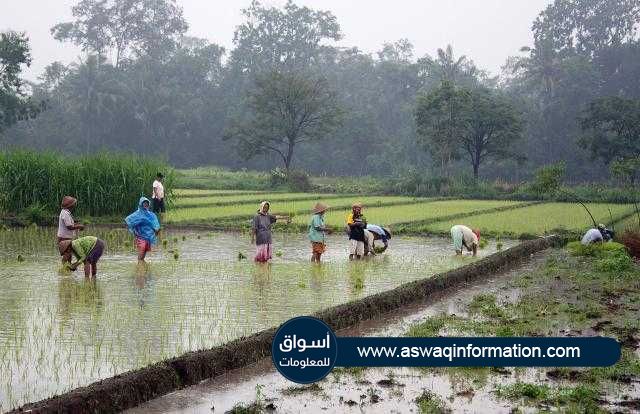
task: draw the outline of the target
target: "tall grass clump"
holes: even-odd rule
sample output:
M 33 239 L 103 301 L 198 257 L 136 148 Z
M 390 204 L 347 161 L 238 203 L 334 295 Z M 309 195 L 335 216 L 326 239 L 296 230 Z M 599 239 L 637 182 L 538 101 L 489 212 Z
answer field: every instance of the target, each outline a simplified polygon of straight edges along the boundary
M 129 212 L 135 207 L 140 196 L 144 194 L 150 197 L 153 179 L 159 171 L 165 175 L 165 185 L 169 198 L 174 179 L 174 171 L 165 163 L 156 159 L 132 155 L 108 153 L 75 157 L 69 157 L 52 152 L 38 152 L 26 150 L 14 150 L 0 153 L 0 210 L 5 213 L 23 214 L 37 206 L 48 213 L 58 212 L 63 195 L 70 195 L 78 199 L 77 214 L 96 216 L 123 214 Z

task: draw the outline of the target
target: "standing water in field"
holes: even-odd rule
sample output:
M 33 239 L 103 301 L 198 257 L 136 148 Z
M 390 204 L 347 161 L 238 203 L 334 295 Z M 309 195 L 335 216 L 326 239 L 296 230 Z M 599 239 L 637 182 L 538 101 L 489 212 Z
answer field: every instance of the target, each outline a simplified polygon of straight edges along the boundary
M 96 282 L 85 280 L 81 272 L 59 273 L 60 260 L 55 247 L 53 230 L 31 229 L 0 232 L 0 310 L 0 412 L 80 386 L 192 350 L 209 348 L 278 324 L 293 316 L 313 313 L 322 309 L 396 287 L 403 283 L 423 278 L 470 262 L 472 258 L 455 258 L 449 239 L 394 237 L 387 253 L 359 262 L 348 262 L 347 238 L 337 234 L 327 238 L 328 250 L 320 266 L 309 263 L 311 250 L 305 234 L 274 234 L 274 258 L 271 264 L 256 264 L 251 261 L 253 249 L 248 236 L 238 233 L 165 233 L 156 250 L 148 255 L 149 267 L 138 267 L 130 236 L 125 230 L 84 231 L 106 240 L 107 247 Z M 479 252 L 479 256 L 495 252 L 495 242 Z

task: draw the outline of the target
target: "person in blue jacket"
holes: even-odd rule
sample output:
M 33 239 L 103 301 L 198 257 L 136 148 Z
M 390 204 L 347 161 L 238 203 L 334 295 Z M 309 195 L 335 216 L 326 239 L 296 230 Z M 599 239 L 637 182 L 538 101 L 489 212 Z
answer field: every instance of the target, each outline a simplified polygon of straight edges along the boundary
M 144 263 L 147 252 L 151 250 L 151 246 L 157 244 L 157 235 L 160 230 L 160 224 L 156 215 L 150 211 L 150 200 L 143 196 L 139 199 L 138 205 L 138 209 L 124 219 L 129 230 L 135 237 L 135 243 L 138 253 L 138 263 Z

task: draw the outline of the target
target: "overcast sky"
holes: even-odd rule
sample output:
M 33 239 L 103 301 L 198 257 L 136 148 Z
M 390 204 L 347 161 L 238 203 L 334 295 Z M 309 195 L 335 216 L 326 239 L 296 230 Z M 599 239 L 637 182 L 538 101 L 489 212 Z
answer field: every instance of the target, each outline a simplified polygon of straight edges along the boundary
M 415 47 L 416 55 L 435 54 L 437 48 L 452 44 L 456 55 L 464 54 L 473 59 L 479 67 L 498 74 L 507 57 L 516 54 L 521 47 L 532 43 L 531 25 L 535 17 L 553 0 L 296 0 L 297 4 L 331 11 L 336 15 L 344 36 L 340 44 L 346 46 L 356 46 L 367 52 L 376 52 L 383 43 L 403 38 L 409 39 Z M 77 0 L 23 0 L 19 2 L 10 0 L 0 0 L 0 32 L 8 29 L 27 32 L 32 49 L 33 60 L 32 67 L 25 72 L 25 77 L 32 80 L 39 76 L 46 65 L 53 61 L 73 62 L 81 51 L 72 45 L 58 42 L 52 38 L 49 29 L 57 23 L 71 20 L 71 7 Z M 188 34 L 205 38 L 231 49 L 234 28 L 242 22 L 241 9 L 249 5 L 252 0 L 176 0 L 182 6 L 190 28 Z M 285 4 L 287 0 L 267 0 L 262 4 L 279 6 Z

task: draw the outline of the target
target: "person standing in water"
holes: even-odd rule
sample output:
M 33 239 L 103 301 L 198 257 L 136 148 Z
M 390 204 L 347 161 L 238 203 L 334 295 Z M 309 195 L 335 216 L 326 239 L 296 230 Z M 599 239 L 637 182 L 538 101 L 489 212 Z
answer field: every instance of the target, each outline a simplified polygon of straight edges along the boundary
M 254 260 L 257 262 L 266 263 L 272 258 L 272 239 L 271 226 L 278 220 L 286 219 L 288 224 L 291 219 L 287 216 L 269 214 L 270 204 L 268 201 L 262 201 L 260 205 L 259 209 L 252 221 L 251 236 L 251 242 L 256 244 L 256 252 Z
M 153 212 L 163 218 L 165 211 L 165 205 L 164 198 L 165 194 L 163 182 L 164 177 L 162 173 L 158 172 L 155 180 L 152 186 L 152 208 Z
M 59 215 L 59 221 L 57 235 L 58 242 L 65 240 L 73 240 L 77 235 L 77 230 L 83 230 L 84 226 L 80 223 L 76 223 L 72 215 L 72 212 L 77 204 L 77 199 L 70 196 L 64 196 L 61 205 L 61 211 Z
M 456 255 L 463 255 L 463 250 L 462 252 L 463 245 L 469 252 L 473 252 L 473 256 L 476 256 L 480 238 L 480 231 L 476 229 L 473 230 L 466 226 L 462 225 L 455 225 L 450 229 Z
M 308 236 L 311 242 L 312 248 L 311 262 L 320 263 L 322 254 L 326 251 L 325 234 L 330 233 L 330 229 L 325 226 L 324 219 L 324 213 L 329 207 L 325 204 L 321 202 L 318 202 L 313 209 L 313 214 L 309 228 Z
M 360 259 L 364 256 L 365 250 L 365 244 L 366 236 L 365 231 L 367 224 L 366 219 L 361 212 L 363 207 L 361 203 L 354 203 L 352 206 L 352 212 L 347 216 L 346 220 L 350 246 L 349 249 L 349 260 Z
M 156 216 L 153 212 L 149 211 L 150 207 L 150 200 L 144 196 L 139 199 L 138 209 L 124 219 L 129 231 L 135 236 L 135 243 L 138 253 L 138 262 L 144 264 L 147 252 L 151 250 L 151 247 L 157 243 L 157 236 L 160 230 L 160 224 Z

